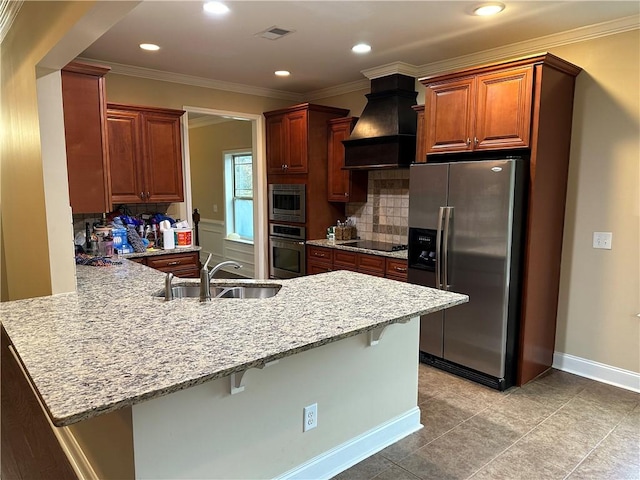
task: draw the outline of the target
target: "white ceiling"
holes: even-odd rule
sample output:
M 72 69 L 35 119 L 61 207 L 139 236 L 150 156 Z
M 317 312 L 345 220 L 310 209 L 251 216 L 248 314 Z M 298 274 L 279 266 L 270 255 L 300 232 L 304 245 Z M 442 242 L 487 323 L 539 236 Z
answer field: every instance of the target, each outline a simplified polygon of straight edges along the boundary
M 573 30 L 609 22 L 615 30 L 617 20 L 634 16 L 630 21 L 637 24 L 640 7 L 639 1 L 504 1 L 506 9 L 495 17 L 478 17 L 469 14 L 471 8 L 481 2 L 453 1 L 226 1 L 231 11 L 223 17 L 216 18 L 203 13 L 201 1 L 143 1 L 109 31 L 82 53 L 81 57 L 105 63 L 132 66 L 294 94 L 308 94 L 363 80 L 362 72 L 389 64 L 403 62 L 417 67 Z M 268 40 L 255 35 L 273 26 L 296 31 L 277 40 Z M 374 48 L 368 55 L 355 55 L 350 47 L 359 42 L 367 42 Z M 139 43 L 156 43 L 162 47 L 158 52 L 147 52 L 138 48 Z M 289 78 L 274 77 L 273 71 L 281 69 L 289 70 L 292 74 Z

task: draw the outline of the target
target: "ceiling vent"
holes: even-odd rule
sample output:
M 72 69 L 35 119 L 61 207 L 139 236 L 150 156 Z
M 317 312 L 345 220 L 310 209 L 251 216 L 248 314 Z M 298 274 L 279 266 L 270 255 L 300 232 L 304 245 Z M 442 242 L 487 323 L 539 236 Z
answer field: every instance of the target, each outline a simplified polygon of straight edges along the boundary
M 276 40 L 294 32 L 293 30 L 289 30 L 285 29 L 275 26 L 273 26 L 264 31 L 258 33 L 255 35 L 269 40 Z

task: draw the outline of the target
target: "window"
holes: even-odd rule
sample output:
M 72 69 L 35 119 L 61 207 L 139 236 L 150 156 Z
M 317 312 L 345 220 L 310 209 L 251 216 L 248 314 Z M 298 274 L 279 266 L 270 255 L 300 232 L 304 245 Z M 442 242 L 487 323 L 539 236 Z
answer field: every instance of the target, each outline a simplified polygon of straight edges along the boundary
M 225 218 L 227 238 L 253 241 L 253 159 L 251 151 L 234 151 L 225 153 L 225 197 L 226 203 Z

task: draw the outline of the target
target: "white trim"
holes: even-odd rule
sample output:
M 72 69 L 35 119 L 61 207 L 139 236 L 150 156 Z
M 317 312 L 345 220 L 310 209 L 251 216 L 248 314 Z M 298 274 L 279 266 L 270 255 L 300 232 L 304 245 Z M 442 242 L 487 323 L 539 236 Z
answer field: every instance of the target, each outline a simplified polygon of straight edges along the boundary
M 396 62 L 372 68 L 360 71 L 361 73 L 371 80 L 393 74 L 400 74 L 415 77 L 419 76 L 419 67 L 414 65 L 403 62 Z
M 560 352 L 555 352 L 553 359 L 553 368 L 615 386 L 640 393 L 640 373 L 622 369 L 583 358 Z
M 420 407 L 414 407 L 403 414 L 330 450 L 319 455 L 305 463 L 275 478 L 279 480 L 310 479 L 329 479 L 390 445 L 419 430 L 423 427 L 420 423 Z
M 370 90 L 370 81 L 367 79 L 363 79 L 340 85 L 314 91 L 305 95 L 305 100 L 310 101 L 341 95 L 363 90 Z
M 218 80 L 164 71 L 100 60 L 83 57 L 77 59 L 85 62 L 106 65 L 112 67 L 110 73 L 150 79 L 213 89 L 238 93 L 293 101 L 298 102 L 303 101 L 303 95 L 284 91 L 240 84 Z

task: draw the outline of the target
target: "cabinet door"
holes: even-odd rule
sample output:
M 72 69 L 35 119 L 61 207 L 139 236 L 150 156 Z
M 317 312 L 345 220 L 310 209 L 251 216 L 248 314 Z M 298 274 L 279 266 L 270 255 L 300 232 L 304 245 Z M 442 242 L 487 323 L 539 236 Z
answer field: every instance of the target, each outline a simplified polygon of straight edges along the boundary
M 357 253 L 355 252 L 348 251 L 336 249 L 333 255 L 333 265 L 335 270 L 343 270 L 358 271 L 357 262 Z
M 313 246 L 307 246 L 307 256 L 308 260 L 314 260 L 315 262 L 319 262 L 324 263 L 331 267 L 333 262 L 333 249 L 321 247 Z
M 426 163 L 426 133 L 425 110 L 425 105 L 417 105 L 412 107 L 417 114 L 416 144 L 416 152 L 415 163 Z
M 365 254 L 359 253 L 357 258 L 358 264 L 358 272 L 376 276 L 385 277 L 385 257 L 375 255 Z
M 67 169 L 69 189 L 69 200 L 74 214 L 108 212 L 112 210 L 109 176 L 109 166 L 106 135 L 106 106 L 104 96 L 104 75 L 109 70 L 78 64 L 74 62 L 63 69 L 61 74 L 62 84 L 62 93 L 67 159 Z
M 343 169 L 344 165 L 345 150 L 342 141 L 348 139 L 354 126 L 357 121 L 357 117 L 347 117 L 343 118 L 329 120 L 328 159 L 327 173 L 328 187 L 327 193 L 328 201 L 335 202 L 365 202 L 367 194 L 367 182 L 368 179 L 366 171 L 351 171 Z
M 308 169 L 308 133 L 307 110 L 296 111 L 286 114 L 286 142 L 285 147 L 286 157 L 286 173 L 290 174 L 307 173 Z
M 477 76 L 477 94 L 474 149 L 479 150 L 491 150 L 509 148 L 528 147 L 530 140 L 533 72 L 532 66 L 481 75 Z
M 385 276 L 392 279 L 407 282 L 407 274 L 408 270 L 407 265 L 407 260 L 400 259 L 386 258 L 386 269 Z
M 182 154 L 180 132 L 180 116 L 160 113 L 143 113 L 143 142 L 145 190 L 146 202 L 184 202 L 182 164 Z
M 285 131 L 285 115 L 279 115 L 266 118 L 266 144 L 267 174 L 280 174 L 284 173 L 284 166 L 286 162 L 285 157 L 286 134 Z
M 145 201 L 142 164 L 142 147 L 140 143 L 141 127 L 141 117 L 139 113 L 122 110 L 114 110 L 110 109 L 107 116 L 109 155 L 110 159 L 112 199 L 113 203 L 141 203 Z
M 438 153 L 471 151 L 473 147 L 471 140 L 473 131 L 473 107 L 475 95 L 475 85 L 473 76 L 465 78 L 427 86 L 425 96 L 426 148 L 426 153 Z

